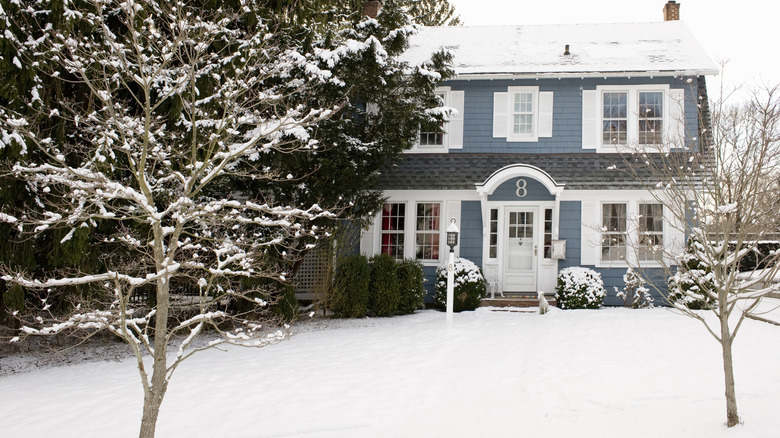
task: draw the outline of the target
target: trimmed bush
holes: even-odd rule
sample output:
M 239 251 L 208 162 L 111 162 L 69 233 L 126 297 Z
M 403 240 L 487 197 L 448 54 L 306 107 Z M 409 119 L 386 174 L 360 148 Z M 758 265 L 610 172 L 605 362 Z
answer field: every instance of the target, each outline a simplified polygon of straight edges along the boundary
M 410 314 L 423 307 L 425 294 L 423 265 L 417 260 L 411 259 L 406 259 L 398 262 L 397 276 L 399 285 L 400 297 L 397 312 L 400 314 Z
M 400 299 L 399 284 L 397 275 L 398 263 L 395 259 L 388 255 L 384 254 L 374 256 L 370 259 L 371 273 L 370 277 L 368 307 L 367 312 L 369 316 L 385 317 L 394 315 L 397 311 Z
M 328 300 L 331 311 L 335 317 L 351 318 L 361 318 L 366 316 L 369 297 L 370 269 L 368 259 L 363 255 L 350 255 L 340 259 L 337 265 L 332 288 L 329 292 Z
M 558 305 L 561 309 L 597 309 L 602 307 L 606 292 L 604 288 L 602 279 L 599 273 L 590 269 L 579 267 L 570 267 L 560 271 L 557 278 L 556 297 Z
M 475 310 L 480 304 L 482 299 L 486 293 L 486 282 L 482 270 L 475 264 L 469 260 L 462 258 L 456 258 L 454 262 L 454 296 L 453 311 L 458 312 L 470 310 Z M 436 281 L 434 300 L 436 306 L 443 309 L 446 308 L 447 288 L 447 265 L 442 265 L 437 268 L 437 283 Z

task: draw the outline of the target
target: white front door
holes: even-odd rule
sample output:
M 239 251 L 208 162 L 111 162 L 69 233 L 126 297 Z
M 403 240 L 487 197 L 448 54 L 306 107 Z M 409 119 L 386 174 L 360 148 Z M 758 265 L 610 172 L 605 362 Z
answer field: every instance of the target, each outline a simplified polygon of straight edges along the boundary
M 504 227 L 504 257 L 503 290 L 509 292 L 537 292 L 537 257 L 538 251 L 537 244 L 538 240 L 536 224 L 537 220 L 537 208 L 506 208 Z

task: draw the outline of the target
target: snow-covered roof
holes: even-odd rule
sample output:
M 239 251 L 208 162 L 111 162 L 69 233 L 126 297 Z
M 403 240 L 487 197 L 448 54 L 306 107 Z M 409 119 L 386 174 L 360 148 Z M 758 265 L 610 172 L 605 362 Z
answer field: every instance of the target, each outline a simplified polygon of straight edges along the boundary
M 426 27 L 411 38 L 409 48 L 403 57 L 414 65 L 422 62 L 439 49 L 447 49 L 454 54 L 453 66 L 458 76 L 463 77 L 488 75 L 589 76 L 604 74 L 617 75 L 632 73 L 682 74 L 686 75 L 717 74 L 719 69 L 707 55 L 681 20 L 648 23 L 535 25 L 499 26 Z M 565 45 L 569 46 L 569 55 L 564 55 Z

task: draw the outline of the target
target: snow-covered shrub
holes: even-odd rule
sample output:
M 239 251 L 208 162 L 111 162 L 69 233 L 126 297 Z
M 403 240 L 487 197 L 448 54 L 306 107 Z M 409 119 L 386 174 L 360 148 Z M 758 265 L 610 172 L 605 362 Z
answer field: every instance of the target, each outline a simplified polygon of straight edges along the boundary
M 625 285 L 625 289 L 621 291 L 615 286 L 616 296 L 623 300 L 625 306 L 635 308 L 654 307 L 654 300 L 650 294 L 650 290 L 646 287 L 646 282 L 633 268 L 629 267 L 623 277 Z
M 711 269 L 704 265 L 690 250 L 681 254 L 675 258 L 677 266 L 677 272 L 668 278 L 667 285 L 668 290 L 667 299 L 671 305 L 681 304 L 688 308 L 693 310 L 708 309 L 717 304 L 710 293 L 714 288 L 712 277 Z
M 333 285 L 329 292 L 328 301 L 333 316 L 347 318 L 361 318 L 366 316 L 369 293 L 370 271 L 368 260 L 364 255 L 350 255 L 340 259 L 337 264 Z
M 400 296 L 397 313 L 402 314 L 411 314 L 416 310 L 422 308 L 424 303 L 425 291 L 423 284 L 424 282 L 424 274 L 422 265 L 418 260 L 412 259 L 406 259 L 399 262 L 397 272 L 399 286 Z
M 482 299 L 486 293 L 486 282 L 481 269 L 475 264 L 469 260 L 462 258 L 455 258 L 453 269 L 454 279 L 454 294 L 453 311 L 458 312 L 475 309 L 479 306 Z M 447 264 L 437 267 L 437 281 L 435 287 L 434 301 L 438 308 L 446 308 L 447 290 Z
M 396 313 L 400 299 L 399 284 L 397 275 L 398 263 L 393 257 L 386 254 L 374 255 L 370 260 L 371 271 L 369 287 L 368 315 L 382 317 L 391 316 Z
M 557 278 L 556 297 L 558 305 L 561 309 L 596 309 L 602 307 L 606 292 L 604 288 L 602 279 L 599 273 L 590 269 L 579 267 L 570 267 L 560 271 Z

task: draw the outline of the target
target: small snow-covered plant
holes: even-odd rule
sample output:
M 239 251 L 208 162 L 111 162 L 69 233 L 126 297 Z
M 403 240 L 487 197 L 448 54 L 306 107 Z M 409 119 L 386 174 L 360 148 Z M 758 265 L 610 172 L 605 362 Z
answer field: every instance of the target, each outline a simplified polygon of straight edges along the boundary
M 629 267 L 623 277 L 625 285 L 625 289 L 621 291 L 615 286 L 616 296 L 623 300 L 625 306 L 635 308 L 650 308 L 654 307 L 654 300 L 650 294 L 650 290 L 646 287 L 646 282 L 633 268 Z
M 602 307 L 606 292 L 604 288 L 602 279 L 599 273 L 590 269 L 579 267 L 570 267 L 560 271 L 557 278 L 556 297 L 558 305 L 561 309 L 596 309 Z
M 676 303 L 681 304 L 692 310 L 708 309 L 718 305 L 711 292 L 715 290 L 711 269 L 703 264 L 690 249 L 674 258 L 677 265 L 677 271 L 668 278 L 667 284 L 668 290 L 667 299 L 672 306 Z M 692 242 L 691 246 L 696 245 Z
M 453 311 L 458 312 L 469 310 L 475 310 L 480 304 L 482 299 L 486 293 L 486 281 L 482 271 L 478 266 L 471 261 L 463 258 L 456 258 L 453 265 L 454 283 L 454 296 Z M 448 264 L 437 267 L 437 280 L 435 288 L 434 301 L 438 308 L 446 308 Z
M 394 258 L 386 254 L 379 254 L 370 259 L 371 274 L 370 276 L 368 306 L 368 315 L 381 317 L 392 316 L 396 313 L 399 304 L 400 298 L 399 284 L 397 275 L 398 263 Z
M 411 259 L 404 259 L 398 263 L 397 275 L 399 284 L 400 298 L 398 306 L 397 313 L 402 314 L 410 314 L 422 307 L 424 303 L 425 291 L 423 284 L 424 282 L 424 274 L 422 265 L 419 260 Z

